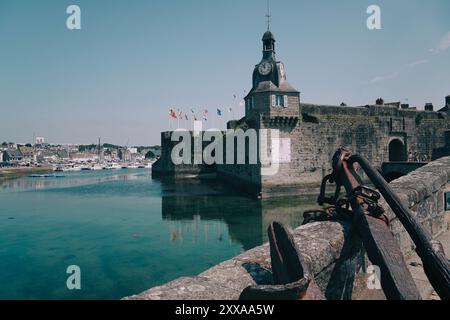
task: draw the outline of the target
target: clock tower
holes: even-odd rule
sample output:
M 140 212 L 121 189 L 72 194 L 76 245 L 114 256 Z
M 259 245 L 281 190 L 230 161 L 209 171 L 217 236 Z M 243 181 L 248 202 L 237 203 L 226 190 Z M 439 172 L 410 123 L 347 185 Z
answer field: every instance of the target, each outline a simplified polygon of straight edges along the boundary
M 262 60 L 255 66 L 253 73 L 252 89 L 245 98 L 245 113 L 246 117 L 249 122 L 258 123 L 262 121 L 277 122 L 294 125 L 297 123 L 299 115 L 300 93 L 287 82 L 285 68 L 283 62 L 276 60 L 275 46 L 276 40 L 270 29 L 262 36 L 263 48 Z

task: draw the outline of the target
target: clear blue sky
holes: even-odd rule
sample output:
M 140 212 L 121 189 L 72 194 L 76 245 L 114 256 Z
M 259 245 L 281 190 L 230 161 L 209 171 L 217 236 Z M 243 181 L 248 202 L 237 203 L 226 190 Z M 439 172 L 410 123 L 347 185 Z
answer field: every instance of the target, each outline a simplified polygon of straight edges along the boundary
M 160 131 L 168 129 L 168 108 L 172 106 L 187 111 L 209 109 L 211 121 L 217 126 L 226 122 L 213 116 L 217 108 L 233 105 L 233 94 L 240 96 L 251 88 L 251 76 L 254 65 L 260 61 L 262 46 L 260 39 L 265 29 L 266 0 L 260 0 L 108 0 L 71 1 L 61 0 L 0 0 L 0 140 L 30 142 L 34 133 L 54 143 L 91 143 L 102 137 L 103 141 L 121 144 L 144 145 L 159 144 Z M 408 100 L 412 105 L 422 108 L 427 101 L 442 108 L 444 98 L 450 91 L 450 1 L 446 0 L 356 0 L 328 1 L 272 0 L 272 28 L 277 40 L 277 57 L 286 64 L 288 81 L 302 93 L 302 101 L 311 103 L 363 105 L 374 102 L 378 96 L 388 101 Z M 69 31 L 66 27 L 66 7 L 71 4 L 80 5 L 82 12 L 82 31 Z M 382 8 L 382 30 L 369 31 L 366 26 L 366 9 L 372 3 Z M 243 109 L 236 106 L 235 115 L 243 114 Z

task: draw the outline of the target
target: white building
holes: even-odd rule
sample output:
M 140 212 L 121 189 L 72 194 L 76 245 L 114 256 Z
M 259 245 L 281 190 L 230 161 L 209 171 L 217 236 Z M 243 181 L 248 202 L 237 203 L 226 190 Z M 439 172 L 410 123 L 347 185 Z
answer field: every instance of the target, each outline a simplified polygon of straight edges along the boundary
M 36 144 L 40 144 L 41 145 L 45 143 L 45 138 L 43 137 L 36 137 L 36 141 L 35 142 Z

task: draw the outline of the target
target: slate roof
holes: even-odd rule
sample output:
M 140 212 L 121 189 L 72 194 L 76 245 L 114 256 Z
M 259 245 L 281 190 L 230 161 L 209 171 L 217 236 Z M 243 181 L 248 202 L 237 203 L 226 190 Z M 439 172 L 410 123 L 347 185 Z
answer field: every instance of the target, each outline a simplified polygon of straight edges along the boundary
M 448 105 L 443 108 L 438 111 L 440 112 L 444 112 L 449 113 L 450 111 L 450 106 Z
M 9 149 L 3 152 L 7 154 L 9 158 L 20 158 L 22 157 L 22 153 L 18 150 L 14 149 Z
M 251 93 L 266 92 L 270 91 L 271 92 L 282 92 L 297 93 L 298 91 L 290 85 L 287 81 L 283 81 L 281 82 L 279 87 L 278 87 L 270 81 L 261 81 L 255 89 L 251 91 Z

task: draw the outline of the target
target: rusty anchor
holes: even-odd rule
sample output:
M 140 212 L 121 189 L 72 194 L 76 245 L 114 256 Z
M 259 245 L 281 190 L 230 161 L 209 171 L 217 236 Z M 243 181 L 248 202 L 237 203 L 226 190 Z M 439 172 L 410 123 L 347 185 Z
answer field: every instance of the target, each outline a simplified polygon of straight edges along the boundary
M 435 290 L 443 300 L 450 300 L 450 263 L 444 255 L 441 244 L 433 239 L 428 233 L 415 219 L 408 209 L 402 203 L 385 180 L 370 164 L 365 158 L 354 154 L 347 148 L 340 148 L 333 157 L 333 172 L 323 179 L 318 200 L 319 205 L 330 204 L 328 208 L 307 211 L 304 213 L 305 223 L 329 220 L 346 220 L 352 222 L 361 238 L 369 258 L 381 271 L 381 286 L 387 298 L 395 300 L 421 300 L 420 294 L 405 262 L 400 248 L 389 227 L 389 222 L 384 209 L 378 202 L 383 197 L 410 235 L 416 246 L 417 253 L 421 257 L 425 272 Z M 296 245 L 290 230 L 278 222 L 273 222 L 268 229 L 274 286 L 252 286 L 244 289 L 240 299 L 276 299 L 289 300 L 307 299 L 320 300 L 325 298 L 316 283 L 308 265 Z M 363 181 L 356 171 L 358 165 L 364 171 L 377 190 L 364 186 Z M 327 197 L 325 193 L 328 183 L 336 185 L 333 197 Z M 342 186 L 346 192 L 346 196 L 341 196 Z
M 310 270 L 309 266 L 296 245 L 292 234 L 287 227 L 282 224 L 274 221 L 268 228 L 271 261 L 274 285 L 261 285 L 251 286 L 244 289 L 240 296 L 240 300 L 323 300 L 326 298 L 315 282 L 313 273 Z

